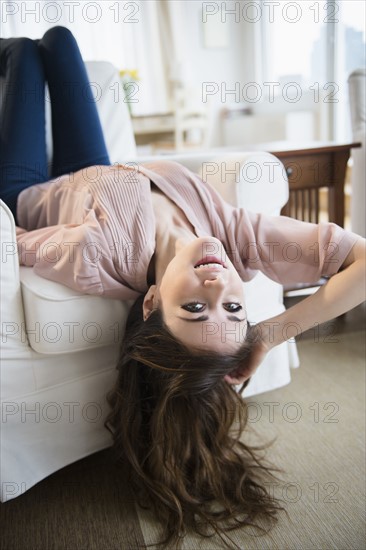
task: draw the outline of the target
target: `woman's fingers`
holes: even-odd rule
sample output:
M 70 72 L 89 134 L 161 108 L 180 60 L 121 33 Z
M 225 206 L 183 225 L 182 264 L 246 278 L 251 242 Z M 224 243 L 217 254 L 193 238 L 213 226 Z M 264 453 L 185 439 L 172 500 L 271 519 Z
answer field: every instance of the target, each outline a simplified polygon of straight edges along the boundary
M 255 342 L 248 362 L 238 367 L 226 375 L 225 375 L 224 379 L 227 383 L 232 384 L 242 384 L 252 376 L 259 366 L 263 360 L 269 350 L 268 346 L 266 344 L 262 338 L 257 338 Z

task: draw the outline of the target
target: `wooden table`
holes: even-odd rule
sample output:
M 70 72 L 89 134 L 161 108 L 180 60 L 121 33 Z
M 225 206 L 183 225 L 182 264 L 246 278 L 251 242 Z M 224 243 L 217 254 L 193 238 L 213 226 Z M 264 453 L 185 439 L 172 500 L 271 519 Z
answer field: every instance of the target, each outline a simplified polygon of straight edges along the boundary
M 269 142 L 254 146 L 254 149 L 271 152 L 275 156 L 283 163 L 288 177 L 290 194 L 288 203 L 283 207 L 281 214 L 305 221 L 319 223 L 319 193 L 322 188 L 328 188 L 328 220 L 343 227 L 345 214 L 345 196 L 344 189 L 347 164 L 352 148 L 360 147 L 361 143 L 314 142 L 306 144 L 292 144 L 288 142 Z M 304 283 L 284 285 L 284 296 L 294 290 L 302 290 L 315 285 Z M 322 277 L 315 286 L 322 285 L 327 281 Z
M 302 220 L 318 223 L 319 219 L 319 191 L 323 188 L 328 188 L 328 220 L 344 227 L 345 199 L 344 187 L 347 163 L 352 148 L 360 147 L 361 143 L 315 142 L 299 144 L 283 141 L 285 142 L 271 142 L 258 144 L 250 147 L 245 147 L 246 150 L 255 150 L 268 151 L 281 160 L 285 167 L 289 182 L 290 195 L 289 200 L 282 210 L 282 214 Z
M 168 136 L 171 140 L 172 145 L 174 145 L 174 137 L 176 126 L 174 112 L 168 112 L 166 113 L 162 113 L 147 115 L 133 115 L 131 118 L 132 124 L 136 142 L 137 145 L 144 145 L 149 144 L 155 141 L 160 141 L 165 138 L 165 141 Z

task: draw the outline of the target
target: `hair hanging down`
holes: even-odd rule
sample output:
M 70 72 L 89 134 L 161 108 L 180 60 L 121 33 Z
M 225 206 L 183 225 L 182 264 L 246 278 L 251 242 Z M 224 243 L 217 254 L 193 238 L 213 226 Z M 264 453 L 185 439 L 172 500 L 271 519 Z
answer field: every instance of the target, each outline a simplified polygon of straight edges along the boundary
M 154 311 L 144 323 L 142 316 L 143 295 L 134 304 L 129 315 L 118 368 L 119 374 L 115 388 L 107 397 L 112 409 L 105 424 L 113 435 L 115 452 L 127 470 L 137 502 L 144 507 L 152 508 L 164 531 L 161 545 L 179 544 L 188 526 L 205 537 L 218 534 L 227 545 L 222 533 L 242 526 L 251 525 L 263 532 L 268 532 L 256 520 L 267 520 L 271 526 L 276 520 L 277 511 L 284 509 L 265 487 L 265 481 L 277 479 L 272 472 L 279 469 L 264 464 L 256 452 L 267 448 L 269 444 L 259 447 L 250 447 L 239 440 L 247 422 L 247 408 L 242 398 L 222 377 L 249 358 L 251 343 L 244 344 L 234 356 L 190 350 L 174 338 L 165 325 L 160 310 Z

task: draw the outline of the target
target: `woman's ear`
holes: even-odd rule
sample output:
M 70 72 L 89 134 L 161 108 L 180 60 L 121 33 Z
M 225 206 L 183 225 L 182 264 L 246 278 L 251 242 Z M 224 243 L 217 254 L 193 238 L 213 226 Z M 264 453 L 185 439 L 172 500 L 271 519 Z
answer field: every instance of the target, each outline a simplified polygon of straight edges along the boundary
M 157 287 L 156 285 L 151 285 L 148 291 L 145 296 L 143 303 L 143 320 L 146 321 L 154 309 L 156 309 L 155 305 L 156 301 Z

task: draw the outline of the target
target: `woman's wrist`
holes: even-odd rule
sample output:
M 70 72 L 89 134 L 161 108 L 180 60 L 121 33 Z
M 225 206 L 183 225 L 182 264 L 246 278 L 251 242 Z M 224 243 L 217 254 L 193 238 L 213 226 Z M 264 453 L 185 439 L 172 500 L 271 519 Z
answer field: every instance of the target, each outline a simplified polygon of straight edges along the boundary
M 260 322 L 257 326 L 263 344 L 266 348 L 267 352 L 279 345 L 298 336 L 312 326 L 307 324 L 301 313 L 300 307 L 295 307 L 295 306 L 288 309 L 276 316 Z
M 280 339 L 278 332 L 274 329 L 280 324 L 272 318 L 263 321 L 254 326 L 252 330 L 252 337 L 256 344 L 261 347 L 264 353 L 268 353 L 271 349 L 282 342 L 281 337 Z

